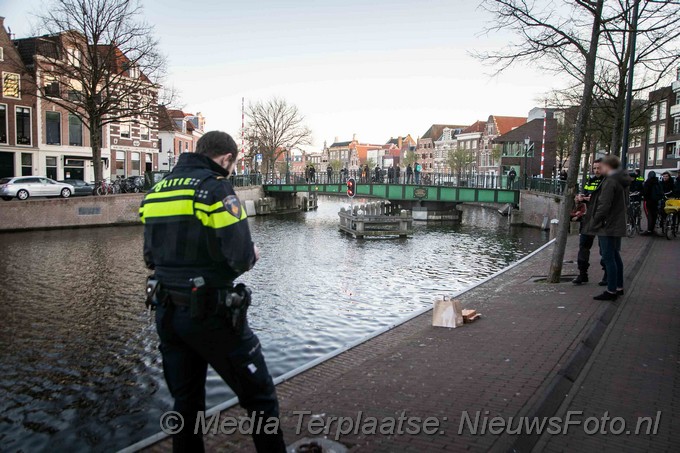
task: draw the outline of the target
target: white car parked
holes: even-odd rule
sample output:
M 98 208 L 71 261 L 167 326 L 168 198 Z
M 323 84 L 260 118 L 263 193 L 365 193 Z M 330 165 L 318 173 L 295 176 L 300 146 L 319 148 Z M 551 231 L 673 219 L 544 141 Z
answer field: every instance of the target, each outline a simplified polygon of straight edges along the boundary
M 0 179 L 0 196 L 3 200 L 8 201 L 15 197 L 21 200 L 26 200 L 31 196 L 45 197 L 58 196 L 64 198 L 69 198 L 75 191 L 74 187 L 70 184 L 60 183 L 46 177 L 28 176 L 5 178 Z

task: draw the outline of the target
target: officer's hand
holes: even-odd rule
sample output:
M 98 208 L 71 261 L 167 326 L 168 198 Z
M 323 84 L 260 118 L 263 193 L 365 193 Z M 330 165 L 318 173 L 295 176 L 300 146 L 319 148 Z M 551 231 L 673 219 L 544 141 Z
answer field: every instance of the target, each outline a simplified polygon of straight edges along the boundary
M 255 261 L 255 262 L 259 261 L 260 257 L 260 253 L 259 249 L 257 245 L 254 245 Z

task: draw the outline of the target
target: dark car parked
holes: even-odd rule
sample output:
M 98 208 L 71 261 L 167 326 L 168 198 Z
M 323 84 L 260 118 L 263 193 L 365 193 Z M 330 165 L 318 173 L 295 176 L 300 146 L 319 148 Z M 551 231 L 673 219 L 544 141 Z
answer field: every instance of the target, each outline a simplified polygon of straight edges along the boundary
M 93 195 L 95 186 L 82 180 L 78 179 L 71 179 L 70 178 L 58 182 L 60 182 L 72 185 L 76 191 L 72 194 L 75 196 L 86 196 Z

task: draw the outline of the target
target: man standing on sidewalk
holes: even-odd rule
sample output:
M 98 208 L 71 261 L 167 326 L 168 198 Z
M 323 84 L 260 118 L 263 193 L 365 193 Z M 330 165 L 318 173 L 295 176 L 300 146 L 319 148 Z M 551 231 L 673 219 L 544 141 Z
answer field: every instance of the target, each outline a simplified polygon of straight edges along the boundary
M 580 285 L 589 281 L 588 270 L 590 266 L 590 256 L 592 247 L 595 239 L 594 235 L 588 234 L 584 231 L 585 221 L 582 217 L 581 222 L 579 240 L 579 249 L 577 257 L 577 263 L 579 271 L 579 275 L 572 281 L 573 284 Z M 582 194 L 577 195 L 576 199 L 576 203 L 585 203 L 587 207 L 592 195 L 599 186 L 602 180 L 600 167 L 602 159 L 596 159 L 593 164 L 592 169 L 592 174 L 588 179 L 583 188 Z M 601 283 L 606 283 L 606 271 Z
M 620 253 L 621 243 L 621 238 L 626 235 L 627 215 L 627 192 L 632 179 L 620 169 L 621 165 L 619 158 L 614 155 L 608 155 L 601 160 L 600 170 L 604 177 L 598 188 L 592 193 L 590 203 L 590 212 L 588 213 L 584 232 L 598 236 L 602 259 L 607 275 L 607 290 L 601 294 L 594 297 L 595 300 L 606 300 L 613 301 L 623 294 L 623 264 Z

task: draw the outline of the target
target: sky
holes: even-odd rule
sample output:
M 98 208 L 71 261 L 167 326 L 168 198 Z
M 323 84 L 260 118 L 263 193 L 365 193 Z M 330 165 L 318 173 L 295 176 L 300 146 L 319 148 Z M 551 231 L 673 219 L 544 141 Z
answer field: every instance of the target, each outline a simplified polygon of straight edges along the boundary
M 409 134 L 416 138 L 425 133 L 432 123 L 471 124 L 490 115 L 526 116 L 531 108 L 540 105 L 543 93 L 560 86 L 555 77 L 542 74 L 528 65 L 517 67 L 493 77 L 494 70 L 475 59 L 469 52 L 499 49 L 513 37 L 486 33 L 490 18 L 476 0 L 205 0 L 191 2 L 175 0 L 147 0 L 143 2 L 145 19 L 154 26 L 154 31 L 169 62 L 167 79 L 181 94 L 181 105 L 185 112 L 202 112 L 207 120 L 207 129 L 224 130 L 237 137 L 241 132 L 241 98 L 250 103 L 276 96 L 296 105 L 305 118 L 305 124 L 312 130 L 314 146 L 307 150 L 320 150 L 326 140 L 330 146 L 334 139 L 351 140 L 354 133 L 361 142 L 384 143 L 392 137 Z M 0 14 L 18 39 L 36 32 L 33 12 L 45 8 L 49 0 L 0 0 Z

